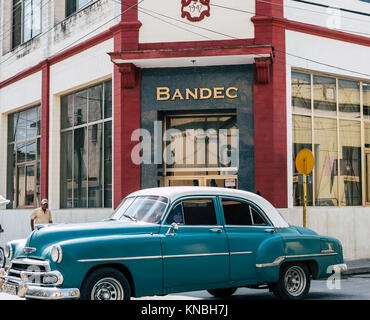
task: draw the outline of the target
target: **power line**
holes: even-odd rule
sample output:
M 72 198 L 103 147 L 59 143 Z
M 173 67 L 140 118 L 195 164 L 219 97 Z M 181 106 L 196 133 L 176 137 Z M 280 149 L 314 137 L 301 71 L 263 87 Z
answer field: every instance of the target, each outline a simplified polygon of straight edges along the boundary
M 181 28 L 181 27 L 177 26 L 152 15 L 147 12 L 153 13 L 171 20 L 175 20 L 177 22 L 188 25 L 194 28 L 199 28 L 203 30 L 234 39 L 240 39 L 208 28 L 201 27 L 198 25 L 194 25 L 159 13 L 151 10 L 140 7 L 139 8 L 139 4 L 145 0 L 143 0 L 132 6 L 112 19 L 106 22 L 87 34 L 63 48 L 58 51 L 57 53 L 62 51 L 76 43 L 97 30 L 115 19 L 134 7 L 137 6 L 139 11 L 145 14 L 149 15 L 166 23 L 170 24 L 175 27 Z M 366 76 L 370 76 L 369 74 L 363 73 L 340 67 L 324 63 L 289 53 L 281 50 L 275 49 L 275 50 L 290 56 L 330 67 L 344 71 L 350 72 L 351 73 L 355 73 Z M 235 8 L 230 8 L 222 6 L 222 7 L 227 9 L 234 10 L 246 13 L 255 14 L 244 10 L 240 10 Z M 210 39 L 210 38 L 190 30 L 182 28 L 182 29 L 197 35 Z M 0 63 L 1 64 L 9 60 L 10 58 L 9 58 L 1 62 Z M 53 29 L 56 26 L 50 28 L 46 33 Z M 110 0 L 118 3 L 122 3 L 115 0 Z M 270 2 L 262 0 L 256 0 L 261 1 L 270 3 Z M 287 65 L 291 65 L 285 62 Z
M 332 15 L 329 13 L 327 13 L 311 10 L 306 9 L 297 7 L 278 4 L 263 0 L 257 0 L 257 1 L 265 3 L 273 4 L 274 5 L 287 7 L 305 11 L 312 12 L 325 15 Z M 230 10 L 253 15 L 256 15 L 256 13 L 251 11 L 243 10 L 230 7 L 212 4 L 210 5 L 212 6 Z M 334 30 L 353 34 L 368 36 L 370 37 L 370 33 L 361 32 L 359 31 L 350 30 L 344 29 L 336 28 L 332 30 Z M 368 23 L 370 23 L 370 20 L 367 21 L 348 17 L 340 17 L 343 18 L 348 19 L 356 21 L 356 22 L 361 21 Z M 333 8 L 329 7 L 332 9 L 336 9 L 337 8 Z M 267 17 L 271 17 L 273 16 L 269 16 Z
M 310 12 L 326 15 L 331 15 L 331 13 L 317 11 L 310 9 L 302 8 L 294 6 L 283 4 L 273 2 L 266 0 L 255 0 L 258 2 L 265 3 L 277 6 L 296 9 L 299 10 Z M 360 14 L 370 16 L 370 14 L 360 12 L 356 12 L 354 11 L 327 5 L 316 3 L 315 5 L 327 8 L 328 9 L 334 9 L 354 14 Z M 370 21 L 356 18 L 346 17 L 342 17 L 342 18 L 356 21 L 357 22 L 359 21 L 363 22 L 370 23 Z M 296 0 L 292 0 L 292 1 L 296 1 L 302 3 L 310 5 L 314 5 L 312 2 Z
M 288 52 L 274 48 L 277 51 L 293 57 L 301 59 L 318 64 L 344 71 L 352 73 L 355 73 L 364 76 L 370 77 L 370 74 L 355 71 L 341 67 L 336 66 L 321 62 L 311 59 L 288 53 Z M 214 33 L 225 36 L 232 39 L 236 39 L 240 40 L 240 39 L 211 29 L 202 27 L 198 25 L 193 25 L 188 23 L 159 13 L 148 9 L 144 9 L 150 12 L 166 18 L 169 19 L 189 25 L 190 25 L 195 28 L 197 28 Z M 139 10 L 144 10 L 142 9 L 144 8 L 138 6 Z M 288 65 L 294 67 L 294 66 L 285 62 Z M 110 0 L 113 1 L 118 1 L 116 0 Z

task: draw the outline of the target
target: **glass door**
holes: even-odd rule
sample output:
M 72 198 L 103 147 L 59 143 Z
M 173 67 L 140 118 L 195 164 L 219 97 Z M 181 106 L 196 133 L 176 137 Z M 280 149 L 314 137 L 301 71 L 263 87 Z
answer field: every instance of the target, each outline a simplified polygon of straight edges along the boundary
M 17 201 L 17 207 L 21 208 L 24 207 L 34 207 L 36 204 L 36 163 L 30 164 L 23 164 L 17 166 L 17 188 L 18 192 Z
M 206 186 L 238 188 L 238 169 L 239 151 L 238 130 L 237 126 L 236 115 L 232 114 L 202 114 L 174 115 L 165 117 L 164 136 L 163 145 L 164 162 L 163 186 Z

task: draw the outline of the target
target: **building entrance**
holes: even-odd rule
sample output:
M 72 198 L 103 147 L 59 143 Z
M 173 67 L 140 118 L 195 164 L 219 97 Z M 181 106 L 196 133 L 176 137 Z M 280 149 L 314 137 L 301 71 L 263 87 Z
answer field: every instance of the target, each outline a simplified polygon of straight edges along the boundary
M 168 186 L 210 186 L 219 187 L 238 188 L 238 181 L 239 137 L 236 122 L 236 114 L 229 114 L 178 115 L 165 117 L 163 150 L 164 158 L 163 178 L 161 185 Z

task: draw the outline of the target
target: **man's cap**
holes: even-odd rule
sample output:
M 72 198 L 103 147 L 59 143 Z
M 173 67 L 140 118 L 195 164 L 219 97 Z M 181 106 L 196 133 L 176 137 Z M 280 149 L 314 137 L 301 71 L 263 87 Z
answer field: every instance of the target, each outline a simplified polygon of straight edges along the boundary
M 46 199 L 42 199 L 41 204 L 48 204 L 48 200 Z

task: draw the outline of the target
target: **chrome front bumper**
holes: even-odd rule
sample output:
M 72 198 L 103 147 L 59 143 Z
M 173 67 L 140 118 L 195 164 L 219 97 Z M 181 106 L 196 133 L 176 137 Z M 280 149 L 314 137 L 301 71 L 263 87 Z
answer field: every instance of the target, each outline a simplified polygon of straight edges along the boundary
M 347 271 L 347 269 L 348 269 L 346 264 L 336 264 L 338 265 L 333 265 L 333 269 L 332 269 L 334 273 L 341 273 Z
M 69 299 L 78 299 L 80 296 L 80 292 L 78 288 L 61 288 L 50 286 L 37 285 L 24 281 L 20 281 L 11 277 L 7 276 L 5 269 L 0 269 L 0 292 L 16 295 L 23 298 L 40 299 L 50 300 Z

